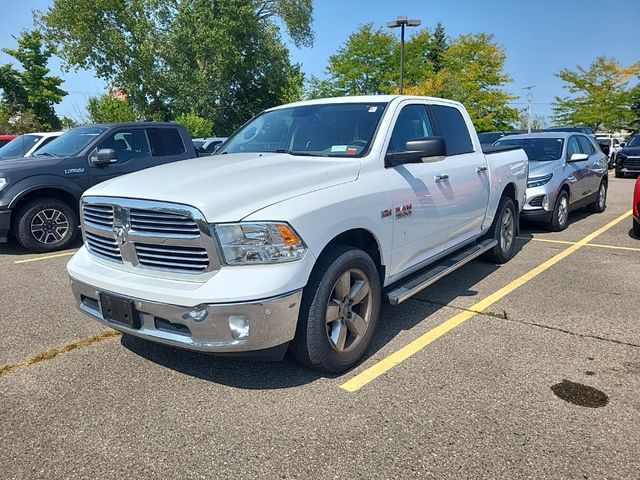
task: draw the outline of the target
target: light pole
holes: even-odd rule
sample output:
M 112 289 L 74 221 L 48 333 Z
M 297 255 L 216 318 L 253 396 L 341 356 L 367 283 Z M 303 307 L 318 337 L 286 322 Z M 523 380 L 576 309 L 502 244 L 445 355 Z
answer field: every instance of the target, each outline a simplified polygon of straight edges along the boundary
M 527 111 L 527 130 L 530 135 L 531 131 L 531 109 L 532 93 L 532 89 L 536 87 L 533 84 L 532 86 L 528 86 L 523 88 L 523 89 L 527 90 L 527 100 L 528 104 Z
M 422 21 L 415 19 L 409 19 L 405 16 L 398 16 L 396 20 L 387 22 L 387 27 L 394 28 L 401 27 L 401 38 L 400 61 L 400 94 L 403 94 L 403 90 L 404 64 L 404 54 L 405 32 L 405 26 L 416 27 L 420 25 Z

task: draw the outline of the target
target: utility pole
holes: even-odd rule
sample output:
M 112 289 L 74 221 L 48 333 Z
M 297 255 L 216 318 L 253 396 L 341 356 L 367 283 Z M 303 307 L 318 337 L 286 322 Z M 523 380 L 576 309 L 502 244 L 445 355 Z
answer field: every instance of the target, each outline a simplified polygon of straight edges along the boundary
M 399 16 L 396 20 L 387 22 L 387 27 L 394 28 L 401 27 L 401 37 L 400 60 L 400 82 L 399 86 L 400 94 L 403 95 L 404 83 L 404 55 L 405 33 L 405 26 L 416 27 L 420 25 L 422 21 L 415 19 L 409 19 L 405 16 Z
M 535 85 L 530 86 L 527 86 L 522 89 L 527 90 L 527 100 L 528 104 L 527 111 L 527 131 L 530 135 L 531 131 L 531 111 L 532 93 L 532 89 L 535 88 Z

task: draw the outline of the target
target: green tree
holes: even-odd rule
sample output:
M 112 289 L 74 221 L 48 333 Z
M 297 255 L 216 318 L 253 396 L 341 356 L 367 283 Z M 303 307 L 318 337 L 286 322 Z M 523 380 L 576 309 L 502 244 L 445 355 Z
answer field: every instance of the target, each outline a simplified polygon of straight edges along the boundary
M 464 104 L 474 124 L 479 131 L 501 130 L 509 128 L 518 118 L 518 111 L 507 104 L 515 98 L 503 90 L 504 85 L 512 80 L 504 71 L 504 64 L 506 56 L 503 49 L 493 41 L 492 35 L 482 33 L 462 35 L 452 41 L 443 55 L 441 69 L 428 77 L 419 85 L 407 89 L 407 94 L 434 96 L 456 100 Z
M 120 99 L 110 95 L 105 95 L 98 97 L 90 97 L 87 104 L 88 120 L 92 123 L 103 123 L 126 122 L 131 122 L 136 120 L 136 115 L 131 105 L 125 100 Z
M 205 118 L 199 116 L 192 112 L 187 113 L 182 113 L 176 117 L 175 122 L 184 126 L 189 132 L 192 138 L 199 138 L 211 136 L 213 131 L 213 123 Z
M 544 129 L 548 127 L 546 119 L 544 115 L 532 115 L 531 122 L 531 126 L 532 130 L 537 130 Z M 521 109 L 517 112 L 519 116 L 515 124 L 515 128 L 522 130 L 527 130 L 528 126 L 527 113 L 527 109 Z
M 431 43 L 427 57 L 433 66 L 434 72 L 439 72 L 444 66 L 443 62 L 445 53 L 448 50 L 449 44 L 444 27 L 439 21 L 433 34 Z
M 629 81 L 632 77 L 640 72 L 640 62 L 628 67 L 623 67 L 613 58 L 599 57 L 586 69 L 580 65 L 575 70 L 563 69 L 556 75 L 566 83 L 564 87 L 571 95 L 563 98 L 556 97 L 554 107 L 554 119 L 557 124 L 575 126 L 585 125 L 597 130 L 601 128 L 609 130 L 616 130 L 627 127 L 633 123 L 634 115 L 631 109 L 632 94 L 627 87 Z
M 2 92 L 2 102 L 10 114 L 21 114 L 28 118 L 33 115 L 40 126 L 49 129 L 60 129 L 60 122 L 55 113 L 54 106 L 66 96 L 66 92 L 60 88 L 63 82 L 61 78 L 51 75 L 47 64 L 54 52 L 53 48 L 44 41 L 43 35 L 39 30 L 23 31 L 17 39 L 18 45 L 16 49 L 2 48 L 3 52 L 13 57 L 20 63 L 21 69 L 17 70 L 10 63 L 0 67 L 0 88 Z
M 69 68 L 93 68 L 98 77 L 123 90 L 134 108 L 145 118 L 170 119 L 181 113 L 194 111 L 213 122 L 223 132 L 229 132 L 259 110 L 279 103 L 287 90 L 295 69 L 290 63 L 287 49 L 280 37 L 281 29 L 286 31 L 296 45 L 310 45 L 313 40 L 311 25 L 313 8 L 311 0 L 189 0 L 54 0 L 52 6 L 38 18 L 49 36 L 59 44 L 59 54 Z
M 329 57 L 329 64 L 326 69 L 327 79 L 323 80 L 313 77 L 310 83 L 310 97 L 353 95 L 360 95 L 383 94 L 393 92 L 397 85 L 398 72 L 397 49 L 397 40 L 394 35 L 380 28 L 376 29 L 370 23 L 362 26 L 348 38 L 344 46 L 340 47 L 337 53 Z
M 636 85 L 630 92 L 630 109 L 632 114 L 632 118 L 629 124 L 628 129 L 636 132 L 640 130 L 640 85 Z

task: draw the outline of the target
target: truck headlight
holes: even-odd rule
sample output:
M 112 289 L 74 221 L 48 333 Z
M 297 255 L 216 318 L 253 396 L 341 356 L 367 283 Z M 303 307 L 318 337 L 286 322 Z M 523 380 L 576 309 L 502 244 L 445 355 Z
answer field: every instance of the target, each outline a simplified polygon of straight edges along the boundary
M 264 264 L 291 262 L 302 258 L 307 250 L 306 246 L 291 226 L 285 223 L 267 222 L 243 222 L 232 224 L 218 224 L 212 225 L 221 247 L 224 263 L 231 265 Z
M 3 189 L 8 183 L 7 179 L 5 178 L 0 177 L 0 191 L 4 190 Z
M 527 183 L 527 188 L 531 188 L 538 187 L 544 185 L 549 182 L 552 178 L 553 177 L 553 173 L 544 176 L 536 177 L 532 177 L 528 178 Z

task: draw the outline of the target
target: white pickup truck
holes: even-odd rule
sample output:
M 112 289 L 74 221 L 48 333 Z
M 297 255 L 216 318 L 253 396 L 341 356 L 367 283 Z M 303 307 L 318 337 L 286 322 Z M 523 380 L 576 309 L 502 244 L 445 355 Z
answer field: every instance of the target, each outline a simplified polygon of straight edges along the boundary
M 355 365 L 368 349 L 377 324 L 382 299 L 396 305 L 481 254 L 501 263 L 512 258 L 520 211 L 525 202 L 528 162 L 525 152 L 514 147 L 483 152 L 471 120 L 461 103 L 435 98 L 399 96 L 368 96 L 307 101 L 266 110 L 242 127 L 213 156 L 164 165 L 110 180 L 88 190 L 80 201 L 84 244 L 67 265 L 79 310 L 121 332 L 164 344 L 203 352 L 282 358 L 287 349 L 305 365 L 327 372 L 341 372 Z

